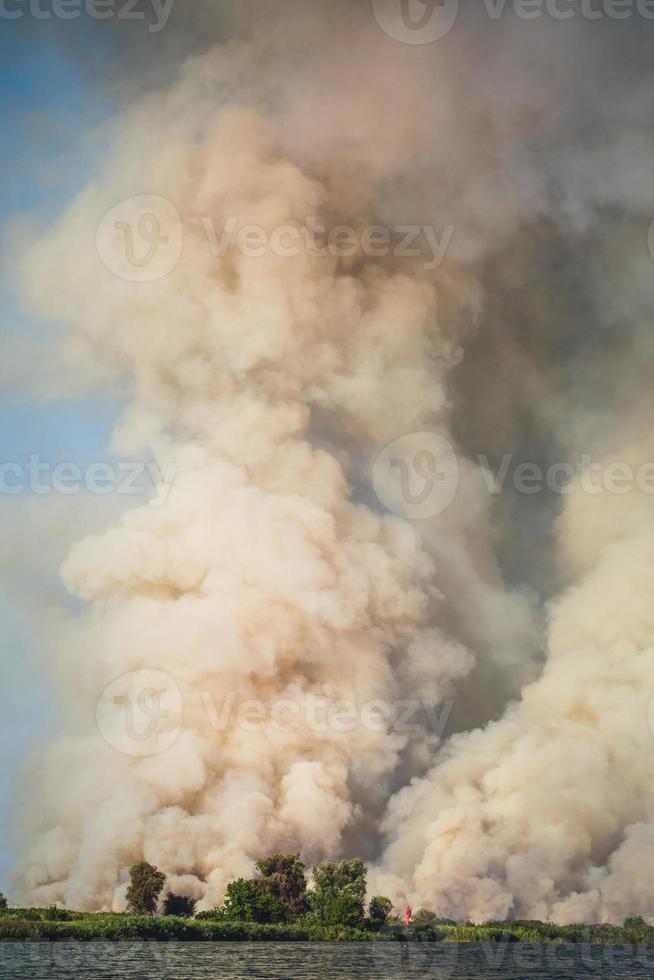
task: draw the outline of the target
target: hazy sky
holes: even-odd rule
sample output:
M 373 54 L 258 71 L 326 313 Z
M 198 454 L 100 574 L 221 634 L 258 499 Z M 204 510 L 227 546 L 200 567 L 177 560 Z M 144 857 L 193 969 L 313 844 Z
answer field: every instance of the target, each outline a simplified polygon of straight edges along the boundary
M 69 198 L 86 165 L 77 145 L 86 128 L 109 112 L 109 106 L 85 86 L 82 77 L 45 27 L 40 33 L 34 26 L 3 22 L 0 34 L 0 127 L 3 137 L 0 219 L 4 225 L 21 212 L 53 213 Z M 2 642 L 0 697 L 0 890 L 7 888 L 7 873 L 13 861 L 11 846 L 11 801 L 17 767 L 33 737 L 54 721 L 55 707 L 48 691 L 48 680 L 36 654 L 32 619 L 7 591 L 0 599 L 0 618 Z M 44 460 L 103 460 L 116 407 L 107 402 L 40 402 L 16 389 L 0 394 L 0 461 L 24 461 L 33 453 Z M 0 328 L 5 335 L 21 323 L 23 330 L 37 327 L 22 318 L 11 296 L 11 284 L 3 280 L 0 284 Z M 2 526 L 23 520 L 18 498 L 1 496 Z M 25 534 L 25 564 L 39 566 L 39 539 Z M 3 586 L 11 585 L 12 574 L 7 553 L 3 557 Z M 4 248 L 11 250 L 11 233 L 3 235 Z

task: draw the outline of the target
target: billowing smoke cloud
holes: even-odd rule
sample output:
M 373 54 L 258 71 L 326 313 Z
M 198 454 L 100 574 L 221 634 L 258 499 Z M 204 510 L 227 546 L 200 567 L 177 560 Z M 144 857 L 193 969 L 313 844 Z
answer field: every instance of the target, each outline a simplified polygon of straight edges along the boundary
M 250 873 L 261 851 L 297 847 L 309 862 L 354 851 L 375 861 L 374 886 L 399 899 L 478 919 L 530 914 L 564 920 L 646 912 L 654 890 L 636 869 L 652 849 L 647 670 L 651 647 L 649 497 L 592 497 L 576 486 L 552 533 L 553 504 L 548 501 L 541 553 L 528 535 L 533 516 L 494 508 L 474 452 L 494 456 L 527 445 L 540 459 L 572 457 L 580 447 L 640 463 L 650 448 L 637 398 L 618 414 L 604 392 L 610 371 L 627 387 L 637 371 L 642 311 L 600 301 L 610 248 L 592 235 L 626 213 L 635 222 L 650 204 L 642 152 L 643 94 L 625 75 L 622 92 L 597 92 L 582 71 L 604 64 L 605 27 L 580 62 L 580 30 L 568 24 L 462 22 L 436 46 L 408 47 L 382 34 L 367 4 L 286 4 L 255 17 L 251 37 L 236 36 L 187 59 L 166 86 L 145 92 L 114 122 L 111 152 L 65 214 L 22 253 L 16 273 L 34 309 L 63 327 L 71 363 L 129 387 L 130 398 L 111 448 L 120 453 L 149 452 L 176 480 L 161 506 L 135 508 L 104 532 L 78 541 L 62 566 L 64 581 L 88 608 L 60 631 L 52 654 L 67 730 L 33 761 L 26 853 L 16 878 L 17 896 L 81 908 L 123 907 L 128 866 L 142 857 L 162 867 L 175 887 L 213 907 L 231 877 Z M 393 440 L 427 430 L 447 438 L 458 452 L 458 490 L 448 509 L 423 521 L 386 511 L 370 487 L 372 461 Z M 96 727 L 95 706 L 109 684 L 146 670 L 169 676 L 183 703 L 183 724 L 170 712 L 171 744 L 161 754 L 122 754 Z M 119 234 L 92 246 L 105 213 L 144 192 L 167 200 L 160 232 L 181 249 L 175 267 L 154 282 L 130 282 L 101 262 L 126 244 Z M 411 224 L 456 230 L 444 261 L 364 254 L 361 232 L 372 225 Z M 267 242 L 282 225 L 301 231 L 313 218 L 327 228 L 348 225 L 360 232 L 350 255 L 237 246 L 238 230 L 256 225 Z M 426 723 L 419 733 L 364 722 L 367 706 L 419 698 L 434 705 L 456 699 L 455 734 L 446 741 Z M 280 704 L 300 706 L 297 724 L 253 726 L 223 708 L 233 694 L 270 712 Z M 354 702 L 355 730 L 307 721 L 319 700 Z M 576 252 L 582 288 L 560 277 L 553 256 Z M 564 583 L 543 635 L 533 588 L 549 595 Z M 621 127 L 611 126 L 627 89 L 635 99 Z M 127 680 L 107 724 L 123 723 Z M 525 534 L 530 561 L 514 544 Z M 218 256 L 225 227 L 235 233 Z M 581 73 L 569 110 L 570 84 Z
M 385 825 L 391 837 L 384 864 L 400 877 L 394 886 L 431 905 L 477 918 L 500 918 L 520 914 L 563 921 L 621 921 L 628 913 L 650 914 L 653 886 L 643 871 L 652 850 L 650 774 L 652 734 L 648 726 L 652 645 L 650 566 L 652 555 L 650 496 L 635 493 L 625 509 L 623 496 L 590 496 L 577 484 L 558 525 L 562 544 L 580 571 L 577 584 L 553 605 L 549 627 L 550 649 L 542 677 L 523 691 L 522 700 L 484 730 L 454 737 L 430 776 L 401 791 L 392 802 Z M 650 458 L 622 454 L 621 463 L 640 465 Z

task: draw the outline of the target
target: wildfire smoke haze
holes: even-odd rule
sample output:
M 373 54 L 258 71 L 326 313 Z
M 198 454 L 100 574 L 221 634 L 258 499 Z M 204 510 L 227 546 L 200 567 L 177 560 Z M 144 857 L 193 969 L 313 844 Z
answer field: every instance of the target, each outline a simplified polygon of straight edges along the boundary
M 261 10 L 246 4 L 174 12 L 138 59 L 127 42 L 110 91 L 120 108 L 104 129 L 95 171 L 53 224 L 23 232 L 11 264 L 16 287 L 34 315 L 61 328 L 61 355 L 34 373 L 129 392 L 111 449 L 126 456 L 145 452 L 169 479 L 155 506 L 135 505 L 73 544 L 61 569 L 66 588 L 82 602 L 57 617 L 47 648 L 62 707 L 62 733 L 35 753 L 26 776 L 15 896 L 28 904 L 123 909 L 129 866 L 142 858 L 163 869 L 173 889 L 212 909 L 231 878 L 250 875 L 262 848 L 300 851 L 307 862 L 358 854 L 370 861 L 373 892 L 459 918 L 597 921 L 651 913 L 654 885 L 644 871 L 654 848 L 653 744 L 650 728 L 654 522 L 649 492 L 587 494 L 577 475 L 565 494 L 490 494 L 480 463 L 520 450 L 543 466 L 589 453 L 601 463 L 643 467 L 652 460 L 649 304 L 653 279 L 647 237 L 653 209 L 650 71 L 641 24 L 501 20 L 462 8 L 452 29 L 431 44 L 402 43 L 365 2 L 298 3 L 280 0 Z M 418 732 L 365 721 L 369 703 L 396 704 L 418 698 L 428 705 L 456 705 L 444 730 L 423 717 Z M 294 725 L 247 725 L 236 711 L 208 726 L 206 704 L 221 705 L 230 691 L 268 711 L 281 702 L 298 706 Z M 112 737 L 135 707 L 156 720 L 156 750 L 120 751 Z M 308 724 L 308 711 L 319 700 L 354 705 L 350 726 Z M 385 229 L 438 230 L 432 251 L 391 247 Z M 333 247 L 289 247 L 312 220 L 321 223 Z M 111 23 L 104 34 L 110 52 L 127 26 Z

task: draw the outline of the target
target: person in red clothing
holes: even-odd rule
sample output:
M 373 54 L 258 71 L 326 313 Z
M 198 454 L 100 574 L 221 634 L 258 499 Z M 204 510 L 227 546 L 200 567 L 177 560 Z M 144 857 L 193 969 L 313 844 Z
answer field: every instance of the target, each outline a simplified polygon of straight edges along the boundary
M 411 919 L 412 914 L 412 910 L 411 906 L 407 904 L 404 910 L 404 916 L 405 926 L 408 927 Z

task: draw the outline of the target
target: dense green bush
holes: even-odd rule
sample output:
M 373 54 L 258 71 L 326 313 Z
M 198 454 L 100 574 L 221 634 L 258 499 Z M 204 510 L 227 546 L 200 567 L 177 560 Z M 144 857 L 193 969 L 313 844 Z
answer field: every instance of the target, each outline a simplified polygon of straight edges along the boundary
M 365 864 L 357 858 L 336 863 L 327 862 L 313 867 L 314 890 L 309 894 L 310 911 L 316 921 L 325 925 L 344 925 L 351 928 L 362 928 L 364 923 L 364 907 L 367 874 Z
M 457 925 L 456 921 L 452 919 L 438 916 L 432 911 L 425 908 L 421 908 L 412 916 L 412 924 L 414 928 L 421 928 L 427 926 L 453 926 Z
M 221 908 L 199 914 L 201 920 L 224 920 L 270 924 L 285 921 L 290 922 L 303 916 L 308 912 L 307 889 L 305 867 L 297 853 L 277 853 L 256 861 L 258 876 L 252 879 L 241 878 L 227 884 L 224 904 Z
M 127 898 L 128 910 L 135 914 L 154 914 L 159 896 L 164 886 L 166 878 L 165 874 L 151 864 L 144 861 L 132 866 L 129 870 L 130 882 L 127 892 Z
M 413 915 L 412 922 L 414 928 L 429 926 L 435 923 L 437 918 L 435 913 L 425 908 L 421 908 Z
M 196 901 L 190 897 L 169 893 L 164 900 L 163 909 L 163 914 L 167 916 L 176 916 L 184 918 L 193 918 L 195 911 Z
M 188 919 L 160 916 L 100 915 L 67 922 L 0 918 L 0 940 L 41 940 L 120 941 L 149 940 L 170 941 L 307 941 L 362 940 L 369 937 L 365 932 L 339 927 L 322 927 L 315 923 L 307 922 L 269 924 L 209 919 Z
M 43 919 L 51 921 L 69 921 L 75 918 L 75 913 L 65 909 L 57 907 L 56 905 L 52 905 L 43 910 Z
M 639 929 L 644 927 L 647 928 L 647 924 L 645 920 L 640 916 L 633 916 L 625 918 L 623 925 L 625 929 Z
M 368 914 L 372 924 L 376 926 L 380 926 L 385 923 L 392 910 L 392 904 L 391 900 L 383 896 L 376 896 L 371 899 L 369 906 Z
M 227 884 L 223 909 L 226 918 L 243 922 L 253 922 L 261 924 L 279 922 L 283 921 L 286 916 L 285 908 L 279 900 L 268 889 L 262 879 L 254 879 L 250 880 L 241 878 Z
M 224 908 L 220 907 L 209 910 L 206 910 L 196 913 L 194 919 L 196 921 L 224 921 L 226 918 Z
M 308 910 L 307 889 L 305 866 L 298 853 L 276 853 L 269 857 L 258 860 L 255 865 L 261 876 L 259 880 L 263 886 L 281 905 L 287 918 L 292 919 L 305 915 Z
M 389 922 L 377 930 L 351 928 L 344 925 L 318 923 L 311 914 L 295 921 L 266 924 L 226 919 L 220 915 L 201 913 L 193 919 L 168 916 L 137 916 L 124 913 L 77 913 L 64 910 L 70 918 L 66 920 L 54 920 L 47 918 L 48 909 L 14 909 L 0 918 L 0 940 L 35 940 L 132 941 L 137 940 L 184 941 L 405 941 L 409 939 L 422 942 L 562 942 L 654 944 L 654 928 L 645 925 L 627 929 L 615 926 L 559 926 L 537 922 L 505 922 L 482 925 L 428 925 L 406 929 L 399 922 Z

